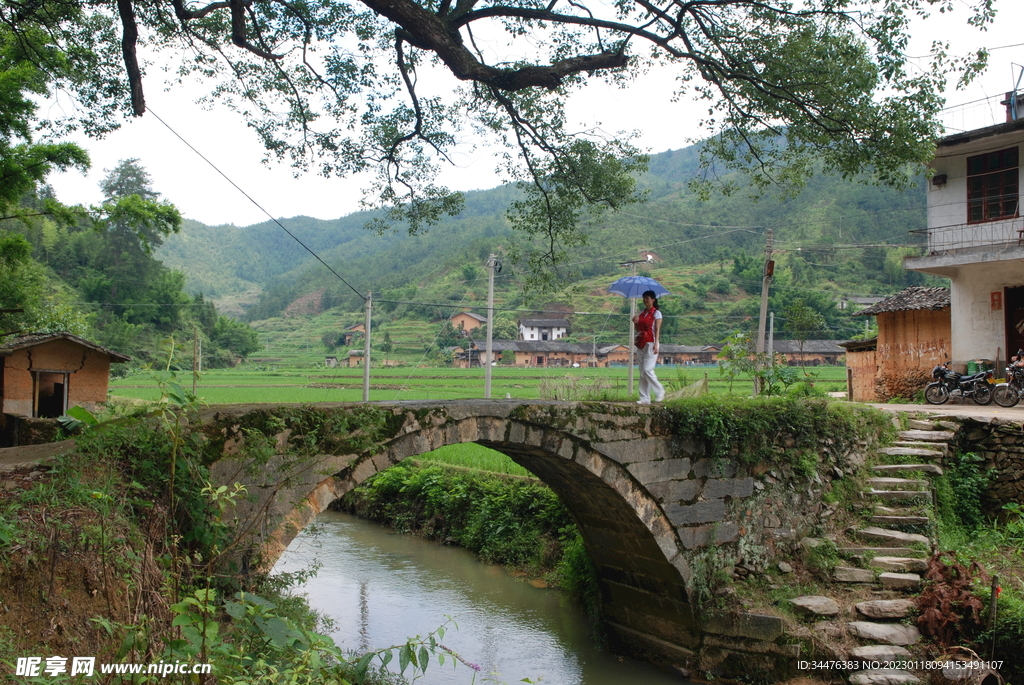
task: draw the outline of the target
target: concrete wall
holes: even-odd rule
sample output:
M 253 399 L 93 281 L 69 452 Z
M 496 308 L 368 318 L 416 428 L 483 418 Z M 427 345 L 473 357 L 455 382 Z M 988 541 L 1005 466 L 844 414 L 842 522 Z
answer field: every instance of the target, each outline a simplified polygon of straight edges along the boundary
M 958 266 L 958 275 L 951 280 L 951 296 L 952 320 L 956 322 L 956 334 L 953 338 L 951 352 L 954 363 L 961 364 L 974 359 L 988 359 L 996 362 L 997 348 L 1000 360 L 1005 361 L 1007 357 L 1005 346 L 1005 301 L 1001 309 L 992 310 L 991 293 L 998 292 L 1002 295 L 1004 288 L 1024 285 L 1024 272 L 1019 261 L 995 261 Z
M 93 411 L 98 403 L 106 402 L 109 377 L 110 361 L 107 355 L 70 341 L 61 339 L 14 351 L 10 356 L 0 358 L 4 364 L 3 413 L 31 417 L 33 412 L 33 370 L 69 372 L 68 391 L 68 407 L 78 405 Z

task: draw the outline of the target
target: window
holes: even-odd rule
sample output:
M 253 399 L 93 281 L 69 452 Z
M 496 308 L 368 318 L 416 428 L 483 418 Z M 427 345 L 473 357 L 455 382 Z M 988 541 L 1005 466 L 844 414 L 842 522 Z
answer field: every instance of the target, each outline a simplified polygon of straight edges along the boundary
M 1019 182 L 1018 159 L 1018 147 L 1007 149 L 967 158 L 968 206 L 968 223 L 977 223 L 1015 217 L 1018 215 L 1018 190 Z

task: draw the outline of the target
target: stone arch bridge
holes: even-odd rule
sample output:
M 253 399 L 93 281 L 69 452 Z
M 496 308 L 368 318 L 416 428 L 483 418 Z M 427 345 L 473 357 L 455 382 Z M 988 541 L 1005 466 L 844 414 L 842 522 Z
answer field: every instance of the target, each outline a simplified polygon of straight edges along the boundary
M 714 574 L 738 564 L 763 569 L 779 551 L 785 551 L 821 524 L 828 512 L 821 497 L 852 463 L 863 462 L 861 447 L 837 449 L 833 439 L 808 447 L 820 456 L 813 473 L 791 467 L 785 459 L 746 466 L 735 448 L 732 458 L 713 458 L 708 440 L 677 433 L 670 409 L 621 403 L 471 401 L 352 404 L 219 406 L 206 409 L 202 420 L 214 461 L 210 469 L 216 484 L 244 483 L 250 496 L 224 515 L 263 549 L 262 564 L 272 563 L 301 529 L 332 503 L 371 476 L 408 457 L 456 443 L 473 442 L 504 453 L 552 487 L 575 517 L 597 571 L 607 631 L 620 646 L 648 660 L 682 669 L 718 669 L 723 672 L 776 674 L 794 665 L 801 647 L 785 635 L 781 619 L 759 614 L 719 615 L 700 610 L 697 599 Z M 801 451 L 791 435 L 781 433 L 757 438 L 775 445 L 780 455 Z

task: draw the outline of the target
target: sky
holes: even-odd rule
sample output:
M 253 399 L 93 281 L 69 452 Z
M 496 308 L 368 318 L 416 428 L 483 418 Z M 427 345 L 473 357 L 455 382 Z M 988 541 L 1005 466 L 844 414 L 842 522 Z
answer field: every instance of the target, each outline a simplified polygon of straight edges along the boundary
M 92 157 L 92 169 L 86 174 L 76 171 L 52 174 L 48 179 L 62 202 L 92 204 L 100 202 L 99 181 L 123 158 L 138 158 L 153 178 L 153 187 L 181 210 L 185 217 L 210 225 L 233 224 L 240 227 L 268 220 L 302 215 L 331 220 L 361 209 L 359 202 L 370 178 L 324 178 L 310 173 L 296 178 L 287 164 L 262 165 L 262 145 L 240 117 L 225 110 L 203 110 L 185 90 L 164 90 L 159 70 L 154 68 L 144 83 L 149 114 L 133 120 L 103 140 L 79 139 Z M 1001 121 L 1003 114 L 991 98 L 1011 90 L 1024 62 L 1024 40 L 1019 31 L 1024 22 L 1024 4 L 1017 0 L 996 0 L 997 20 L 984 33 L 966 24 L 965 0 L 954 0 L 958 10 L 916 24 L 907 55 L 927 55 L 934 40 L 951 41 L 953 54 L 963 54 L 983 46 L 993 50 L 987 71 L 965 90 L 947 93 L 948 116 L 944 120 L 948 132 L 985 126 Z M 654 72 L 642 78 L 626 90 L 616 90 L 596 82 L 573 96 L 568 105 L 570 120 L 587 129 L 597 126 L 607 132 L 639 131 L 638 146 L 654 153 L 685 147 L 705 134 L 696 126 L 707 105 L 693 101 L 671 102 L 671 75 Z M 500 184 L 490 150 L 462 150 L 442 173 L 441 182 L 458 190 L 486 189 Z M 220 169 L 222 175 L 210 167 L 189 145 Z M 233 181 L 246 195 L 234 188 L 224 175 Z

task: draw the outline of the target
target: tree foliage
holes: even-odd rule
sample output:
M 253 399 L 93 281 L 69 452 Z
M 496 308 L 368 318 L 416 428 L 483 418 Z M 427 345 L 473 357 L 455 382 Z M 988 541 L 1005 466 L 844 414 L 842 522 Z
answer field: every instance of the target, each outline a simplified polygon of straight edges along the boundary
M 668 68 L 678 77 L 674 97 L 706 99 L 704 163 L 747 169 L 758 186 L 799 184 L 815 170 L 814 157 L 828 170 L 849 178 L 865 172 L 888 184 L 906 181 L 906 168 L 929 159 L 947 74 L 957 72 L 967 81 L 985 64 L 987 53 L 954 60 L 940 44 L 925 70 L 911 69 L 904 53 L 911 18 L 950 6 L 937 0 L 810 0 L 796 4 L 770 0 L 623 0 L 613 3 L 459 0 L 344 0 L 185 3 L 147 3 L 119 0 L 114 11 L 105 5 L 57 0 L 1 0 L 0 21 L 18 38 L 40 34 L 47 38 L 31 59 L 39 65 L 62 61 L 61 83 L 85 103 L 77 122 L 93 133 L 115 126 L 114 111 L 144 114 L 144 60 L 173 57 L 179 79 L 197 77 L 210 85 L 210 98 L 234 107 L 261 138 L 269 157 L 327 175 L 373 171 L 377 177 L 368 204 L 388 209 L 377 227 L 399 222 L 414 232 L 462 209 L 461 197 L 433 181 L 438 171 L 468 134 L 505 146 L 499 170 L 520 183 L 524 198 L 511 204 L 510 221 L 530 238 L 517 253 L 530 264 L 559 259 L 566 248 L 587 241 L 581 223 L 596 209 L 617 208 L 641 198 L 633 176 L 647 161 L 625 136 L 612 136 L 568 122 L 566 97 L 593 79 L 628 88 L 636 76 L 654 68 Z M 971 23 L 982 27 L 994 17 L 993 0 L 974 0 Z

